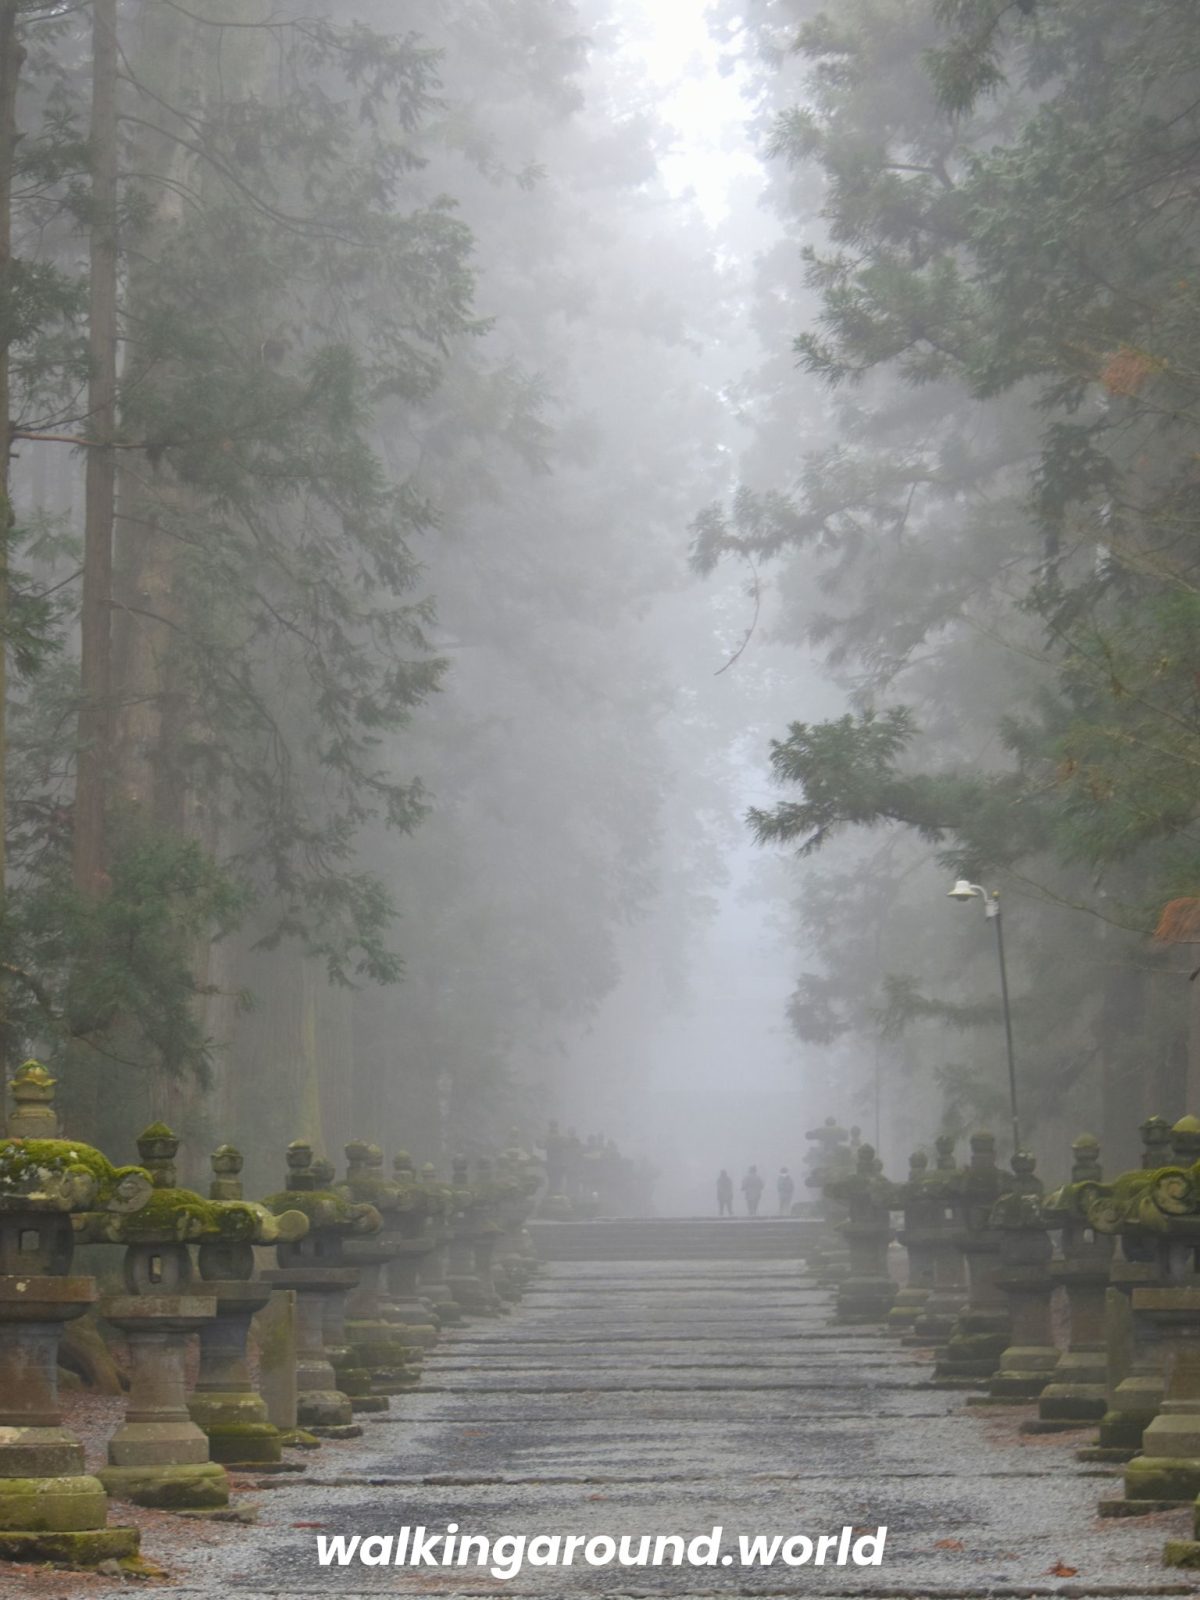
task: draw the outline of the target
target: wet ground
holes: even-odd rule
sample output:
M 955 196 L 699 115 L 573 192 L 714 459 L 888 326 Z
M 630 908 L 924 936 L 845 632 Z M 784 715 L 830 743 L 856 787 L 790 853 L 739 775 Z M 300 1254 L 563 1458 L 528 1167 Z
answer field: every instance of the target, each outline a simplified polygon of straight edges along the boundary
M 323 1447 L 302 1479 L 238 1496 L 260 1508 L 257 1528 L 238 1528 L 143 1514 L 144 1551 L 174 1574 L 156 1593 L 182 1597 L 505 1595 L 550 1600 L 572 1595 L 673 1597 L 792 1596 L 1143 1596 L 1194 1593 L 1196 1581 L 1159 1565 L 1163 1541 L 1190 1533 L 1189 1512 L 1117 1521 L 1096 1516 L 1096 1501 L 1119 1491 L 1120 1478 L 1074 1460 L 1085 1433 L 1027 1439 L 1017 1431 L 1026 1409 L 966 1407 L 964 1395 L 929 1388 L 929 1361 L 876 1330 L 839 1329 L 831 1323 L 832 1298 L 787 1261 L 558 1263 L 547 1267 L 513 1315 L 469 1325 L 428 1357 L 423 1387 L 368 1423 L 361 1441 Z M 724 1530 L 715 1566 L 588 1566 L 581 1551 L 570 1568 L 530 1566 L 505 1581 L 483 1567 L 319 1566 L 318 1537 L 398 1535 L 406 1525 L 443 1536 L 452 1522 L 463 1535 L 633 1536 L 694 1536 Z M 802 1565 L 742 1566 L 738 1537 L 861 1534 L 887 1527 L 882 1565 Z M 89 1596 L 120 1587 L 116 1580 L 0 1573 L 0 1591 L 17 1595 Z

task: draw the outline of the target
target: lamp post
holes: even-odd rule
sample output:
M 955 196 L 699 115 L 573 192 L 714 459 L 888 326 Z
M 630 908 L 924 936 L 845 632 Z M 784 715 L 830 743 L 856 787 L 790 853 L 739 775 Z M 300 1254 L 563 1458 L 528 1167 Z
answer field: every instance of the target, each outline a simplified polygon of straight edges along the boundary
M 1000 901 L 998 895 L 964 879 L 959 879 L 948 893 L 948 897 L 964 902 L 973 898 L 979 898 L 983 901 L 986 918 L 995 924 L 1000 973 L 1010 1095 L 1011 1122 L 1014 1155 L 1021 1149 L 1016 1079 L 1010 1007 Z

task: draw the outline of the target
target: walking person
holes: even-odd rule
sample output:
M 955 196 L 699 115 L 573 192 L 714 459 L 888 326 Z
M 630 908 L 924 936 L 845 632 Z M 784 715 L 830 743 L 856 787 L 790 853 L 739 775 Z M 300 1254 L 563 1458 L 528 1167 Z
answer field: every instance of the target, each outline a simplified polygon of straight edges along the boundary
M 741 1183 L 741 1189 L 745 1198 L 748 1214 L 752 1217 L 757 1216 L 759 1204 L 764 1187 L 764 1181 L 758 1170 L 756 1165 L 752 1164 Z
M 719 1217 L 733 1216 L 733 1204 L 734 1194 L 732 1178 L 725 1169 L 721 1169 L 716 1186 Z
M 795 1184 L 787 1166 L 783 1166 L 780 1170 L 776 1183 L 780 1217 L 789 1215 L 795 1192 Z

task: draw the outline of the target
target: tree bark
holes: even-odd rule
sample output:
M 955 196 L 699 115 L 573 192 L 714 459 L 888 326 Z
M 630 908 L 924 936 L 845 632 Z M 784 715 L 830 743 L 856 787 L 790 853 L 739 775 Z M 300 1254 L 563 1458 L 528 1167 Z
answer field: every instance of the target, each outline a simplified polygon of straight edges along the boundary
M 0 0 L 0 450 L 4 451 L 0 467 L 0 910 L 5 900 L 6 867 L 7 642 L 9 587 L 9 545 L 14 519 L 10 495 L 10 450 L 12 425 L 9 366 L 12 319 L 12 228 L 11 205 L 13 167 L 17 136 L 16 103 L 20 71 L 25 52 L 18 35 L 18 0 Z M 7 1102 L 7 1005 L 0 987 L 0 1120 Z
M 118 166 L 116 86 L 118 65 L 116 0 L 93 0 L 93 55 L 90 148 L 92 179 L 91 191 L 88 434 L 97 444 L 87 450 L 81 620 L 80 702 L 73 840 L 73 866 L 75 886 L 86 895 L 100 894 L 104 884 L 106 782 L 112 734 L 111 675 L 112 557 L 115 485 L 115 436 L 117 384 Z

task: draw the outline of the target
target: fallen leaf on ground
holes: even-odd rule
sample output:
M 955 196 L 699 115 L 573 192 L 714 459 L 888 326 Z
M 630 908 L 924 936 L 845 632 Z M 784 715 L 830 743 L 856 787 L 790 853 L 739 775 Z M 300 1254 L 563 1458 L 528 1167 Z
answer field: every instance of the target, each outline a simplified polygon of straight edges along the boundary
M 962 1540 L 950 1538 L 936 1540 L 934 1548 L 938 1549 L 953 1550 L 961 1550 L 965 1548 Z
M 1045 1571 L 1044 1575 L 1062 1577 L 1071 1577 L 1078 1574 L 1078 1569 L 1059 1560 Z

